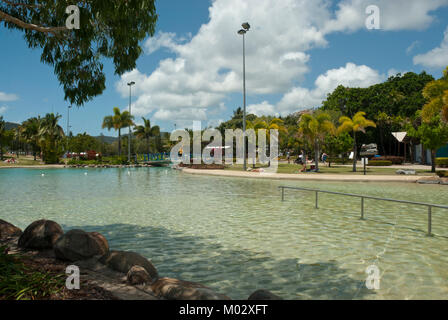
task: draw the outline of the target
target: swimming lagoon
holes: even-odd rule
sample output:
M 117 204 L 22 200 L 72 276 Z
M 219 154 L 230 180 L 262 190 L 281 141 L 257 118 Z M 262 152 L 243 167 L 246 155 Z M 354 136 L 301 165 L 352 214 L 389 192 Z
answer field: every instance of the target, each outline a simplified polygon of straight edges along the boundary
M 314 209 L 314 194 L 300 191 L 286 191 L 286 201 L 281 201 L 280 185 L 302 187 L 448 205 L 448 187 L 440 185 L 422 185 L 407 183 L 363 183 L 280 181 L 191 175 L 167 168 L 120 168 L 93 169 L 0 169 L 0 218 L 12 223 L 23 229 L 33 221 L 44 218 L 53 220 L 61 224 L 65 231 L 76 228 L 100 232 L 107 238 L 112 249 L 136 251 L 153 261 L 160 275 L 202 283 L 235 299 L 245 299 L 256 289 L 267 289 L 286 299 L 448 299 L 448 210 L 438 209 L 433 210 L 433 237 L 426 236 L 427 224 L 427 212 L 425 207 L 370 200 L 365 201 L 365 222 L 359 219 L 359 200 L 335 195 L 319 194 L 319 209 Z M 367 266 L 377 266 L 381 275 L 379 291 L 366 289 Z

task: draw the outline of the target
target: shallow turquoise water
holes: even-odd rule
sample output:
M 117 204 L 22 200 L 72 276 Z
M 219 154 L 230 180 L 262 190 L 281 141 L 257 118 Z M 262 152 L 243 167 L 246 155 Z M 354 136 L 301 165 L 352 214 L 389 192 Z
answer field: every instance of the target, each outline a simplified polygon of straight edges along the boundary
M 289 299 L 448 299 L 448 210 L 433 209 L 433 237 L 427 237 L 427 208 L 394 203 L 366 200 L 366 221 L 359 221 L 359 200 L 332 195 L 319 195 L 320 209 L 314 209 L 314 195 L 306 192 L 286 191 L 286 201 L 282 203 L 278 185 L 314 187 L 321 189 L 448 205 L 448 187 L 437 185 L 276 181 L 187 175 L 167 168 L 140 168 L 136 169 L 0 169 L 0 217 L 24 229 L 32 221 L 43 218 L 55 220 L 66 230 L 74 228 L 99 231 L 106 236 L 112 249 L 137 251 L 152 260 L 161 275 L 203 283 L 235 299 L 245 299 L 256 289 L 265 288 Z M 375 264 L 381 272 L 380 290 L 366 289 L 366 267 Z

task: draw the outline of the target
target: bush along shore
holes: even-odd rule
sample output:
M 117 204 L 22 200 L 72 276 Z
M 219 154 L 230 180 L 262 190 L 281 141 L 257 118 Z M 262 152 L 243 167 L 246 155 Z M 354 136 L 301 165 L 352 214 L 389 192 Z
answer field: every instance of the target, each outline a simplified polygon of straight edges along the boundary
M 32 223 L 23 231 L 12 224 L 0 219 L 0 299 L 7 300 L 33 299 L 66 300 L 88 300 L 92 299 L 113 300 L 230 300 L 229 297 L 201 284 L 167 277 L 160 277 L 156 268 L 149 260 L 135 252 L 110 250 L 107 239 L 99 233 L 76 229 L 65 232 L 59 224 L 50 220 L 39 220 Z M 69 289 L 66 284 L 68 278 L 72 273 L 66 272 L 68 266 L 77 266 L 80 272 L 80 289 Z M 281 298 L 266 290 L 257 290 L 249 296 L 248 300 L 280 300 Z

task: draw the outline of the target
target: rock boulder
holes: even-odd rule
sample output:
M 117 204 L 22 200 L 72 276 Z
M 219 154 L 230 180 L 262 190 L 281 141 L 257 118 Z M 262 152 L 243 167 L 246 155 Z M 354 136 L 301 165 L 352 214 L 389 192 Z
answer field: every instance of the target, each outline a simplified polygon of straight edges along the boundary
M 4 239 L 17 236 L 20 236 L 22 233 L 21 229 L 8 222 L 1 219 L 0 220 L 0 239 Z
M 127 280 L 129 284 L 133 285 L 148 284 L 152 282 L 150 276 L 146 270 L 146 269 L 140 266 L 136 265 L 133 265 L 127 274 Z
M 147 259 L 139 254 L 134 252 L 122 251 L 110 251 L 109 254 L 101 258 L 100 261 L 112 269 L 127 274 L 133 266 L 139 266 L 144 268 L 147 272 L 150 278 L 150 283 L 154 282 L 158 277 L 158 273 L 156 269 L 152 263 Z
M 51 249 L 59 238 L 63 233 L 61 226 L 55 222 L 50 220 L 39 220 L 30 224 L 24 231 L 20 237 L 18 241 L 18 246 L 22 248 L 43 250 L 44 249 Z
M 180 280 L 176 279 L 168 278 L 161 278 L 151 285 L 152 290 L 157 297 L 169 300 L 230 300 L 230 298 L 222 294 L 216 293 L 211 289 L 203 285 L 197 283 Z
M 59 238 L 54 246 L 55 256 L 63 260 L 74 261 L 88 259 L 95 256 L 101 257 L 105 255 L 109 252 L 109 246 L 107 240 L 100 233 L 94 232 L 87 232 L 77 229 L 69 231 Z
M 267 290 L 261 289 L 256 291 L 249 296 L 248 300 L 281 300 L 283 299 Z

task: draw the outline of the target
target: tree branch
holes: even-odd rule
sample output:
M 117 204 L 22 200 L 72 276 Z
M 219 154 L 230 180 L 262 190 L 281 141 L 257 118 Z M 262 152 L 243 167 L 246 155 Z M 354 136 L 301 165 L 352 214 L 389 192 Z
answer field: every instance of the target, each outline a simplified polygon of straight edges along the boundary
M 20 6 L 30 8 L 36 8 L 41 6 L 42 5 L 36 4 L 31 4 L 21 3 L 17 3 L 5 0 L 0 0 L 3 2 L 11 6 L 15 7 Z
M 27 23 L 19 19 L 14 17 L 7 14 L 2 11 L 0 11 L 0 21 L 3 20 L 7 22 L 9 22 L 18 26 L 19 27 L 24 28 L 22 29 L 32 30 L 44 33 L 53 33 L 51 34 L 55 35 L 58 33 L 63 32 L 68 30 L 65 26 L 63 27 L 46 27 L 40 26 L 33 24 Z

